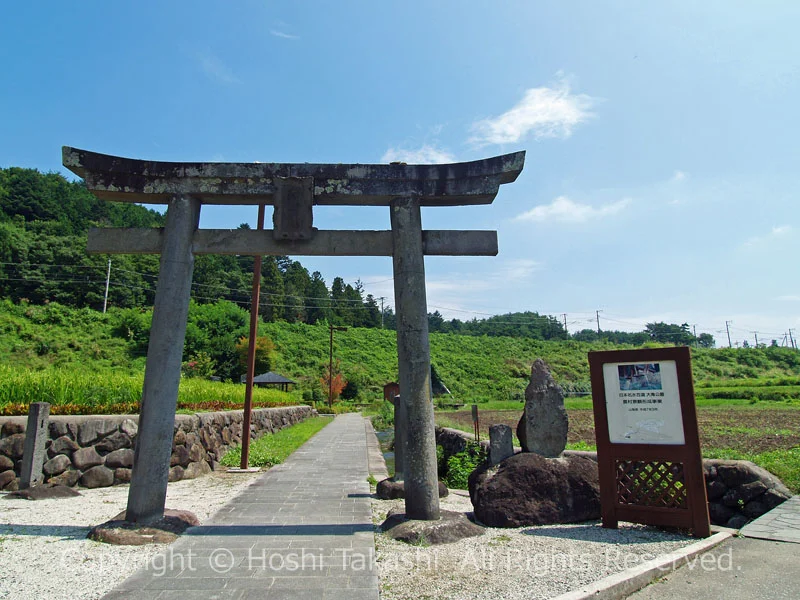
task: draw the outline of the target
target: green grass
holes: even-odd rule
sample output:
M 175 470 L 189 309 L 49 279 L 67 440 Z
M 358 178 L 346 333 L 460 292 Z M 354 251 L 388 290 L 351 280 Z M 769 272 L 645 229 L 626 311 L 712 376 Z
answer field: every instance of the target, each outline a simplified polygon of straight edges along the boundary
M 272 434 L 266 434 L 251 443 L 249 454 L 249 466 L 264 467 L 270 467 L 281 463 L 293 452 L 324 427 L 330 423 L 332 419 L 325 417 L 313 417 Z M 221 464 L 231 467 L 239 467 L 241 459 L 241 447 L 237 446 L 233 448 L 222 457 Z
M 143 374 L 128 374 L 109 371 L 100 373 L 73 369 L 54 368 L 39 370 L 31 370 L 0 365 L 0 414 L 27 414 L 29 403 L 34 402 L 50 402 L 52 414 L 93 414 L 129 412 L 137 412 L 142 392 Z M 178 405 L 185 410 L 215 410 L 228 409 L 243 405 L 244 399 L 244 386 L 230 383 L 215 382 L 201 379 L 182 379 L 180 383 Z M 280 406 L 300 403 L 294 395 L 270 389 L 254 388 L 253 393 L 254 406 Z

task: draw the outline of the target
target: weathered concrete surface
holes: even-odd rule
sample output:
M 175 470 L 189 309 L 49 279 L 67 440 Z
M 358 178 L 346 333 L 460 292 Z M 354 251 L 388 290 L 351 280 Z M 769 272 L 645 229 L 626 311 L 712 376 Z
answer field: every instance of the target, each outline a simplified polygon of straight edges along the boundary
M 20 479 L 20 489 L 25 489 L 40 484 L 43 480 L 43 466 L 46 455 L 46 445 L 49 435 L 48 423 L 50 404 L 45 402 L 35 402 L 30 404 L 26 430 Z
M 147 161 L 107 155 L 64 146 L 62 150 L 62 162 L 65 167 L 84 179 L 89 190 L 101 199 L 150 203 L 168 203 L 174 194 L 189 194 L 207 204 L 271 204 L 276 191 L 275 177 L 312 177 L 314 182 L 314 203 L 321 205 L 364 205 L 387 206 L 395 197 L 416 197 L 423 206 L 448 206 L 492 203 L 500 185 L 515 181 L 524 166 L 525 151 L 470 162 L 432 165 L 378 164 L 246 163 L 200 163 Z
M 410 519 L 435 520 L 439 518 L 439 507 L 434 412 L 431 396 L 430 359 L 424 265 L 422 246 L 420 202 L 412 198 L 400 198 L 392 201 L 390 210 L 394 248 L 393 265 L 397 331 L 398 358 L 400 393 L 407 406 L 407 450 L 404 473 L 406 513 Z
M 558 457 L 566 447 L 568 428 L 568 419 L 564 404 L 564 393 L 560 386 L 556 384 L 546 363 L 539 358 L 532 364 L 530 382 L 525 391 L 525 408 L 517 428 L 517 435 L 524 451 L 537 453 L 545 457 Z
M 193 239 L 193 252 L 197 254 L 252 255 L 335 256 L 391 256 L 393 249 L 391 231 L 335 230 L 316 231 L 312 239 L 280 240 L 274 238 L 274 230 L 231 230 L 203 229 L 196 232 Z M 129 254 L 160 254 L 164 236 L 162 228 L 95 228 L 88 231 L 88 253 Z M 496 256 L 498 252 L 497 232 L 493 231 L 458 230 L 431 230 L 422 232 L 424 255 L 445 255 Z
M 174 416 L 176 411 L 181 362 L 187 321 L 194 261 L 191 244 L 193 235 L 198 226 L 200 211 L 200 201 L 186 196 L 176 196 L 170 202 L 166 218 L 165 239 L 162 250 L 145 374 L 134 465 L 127 507 L 127 518 L 132 522 L 146 524 L 160 520 L 164 510 L 172 446 Z

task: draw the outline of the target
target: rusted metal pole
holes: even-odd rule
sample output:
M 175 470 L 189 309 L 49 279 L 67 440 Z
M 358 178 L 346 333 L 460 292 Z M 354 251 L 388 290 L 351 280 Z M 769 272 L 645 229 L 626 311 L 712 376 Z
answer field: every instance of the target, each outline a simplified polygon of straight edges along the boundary
M 249 341 L 248 345 L 247 366 L 244 412 L 242 431 L 242 447 L 240 468 L 244 470 L 249 468 L 249 454 L 253 385 L 255 366 L 255 356 L 260 295 L 260 285 L 262 261 L 262 257 L 259 255 L 254 257 L 254 273 L 251 300 Z M 259 204 L 257 228 L 260 231 L 264 229 L 265 211 L 265 204 Z
M 395 300 L 397 315 L 397 335 L 400 396 L 407 410 L 407 449 L 404 468 L 405 508 L 408 519 L 438 520 L 440 516 L 438 488 L 434 415 L 431 390 L 431 372 L 424 265 L 424 250 L 422 236 L 420 203 L 417 198 L 393 198 L 390 208 L 393 243 L 393 265 Z

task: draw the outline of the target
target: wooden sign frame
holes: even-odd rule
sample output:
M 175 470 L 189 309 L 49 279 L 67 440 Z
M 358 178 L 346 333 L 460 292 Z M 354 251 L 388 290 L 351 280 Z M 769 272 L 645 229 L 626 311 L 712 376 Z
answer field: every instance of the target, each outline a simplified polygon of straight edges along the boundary
M 688 529 L 694 537 L 708 537 L 711 533 L 692 379 L 690 350 L 686 347 L 590 352 L 589 356 L 601 498 L 602 527 L 617 528 L 619 520 Z M 621 417 L 628 420 L 642 417 L 633 428 L 622 428 Z M 614 417 L 609 420 L 609 409 Z

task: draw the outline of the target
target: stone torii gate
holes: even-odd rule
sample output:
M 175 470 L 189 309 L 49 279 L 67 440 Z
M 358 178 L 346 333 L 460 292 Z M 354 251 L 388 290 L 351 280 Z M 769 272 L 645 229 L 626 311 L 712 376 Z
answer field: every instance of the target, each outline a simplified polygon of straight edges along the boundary
M 195 254 L 371 256 L 393 257 L 400 391 L 406 413 L 405 507 L 408 519 L 438 520 L 439 508 L 424 267 L 424 255 L 458 255 L 493 256 L 497 254 L 496 231 L 423 231 L 420 207 L 491 204 L 501 185 L 515 181 L 524 166 L 524 151 L 471 162 L 434 165 L 381 164 L 179 163 L 130 159 L 63 147 L 63 165 L 84 180 L 88 190 L 100 199 L 167 205 L 165 228 L 92 229 L 88 234 L 89 253 L 160 253 L 160 265 L 146 366 L 137 441 L 126 515 L 128 521 L 147 525 L 161 518 L 164 512 L 176 405 Z M 312 226 L 314 205 L 388 206 L 390 210 L 391 231 L 323 231 Z M 273 230 L 236 230 L 198 229 L 202 204 L 233 205 L 274 205 Z

